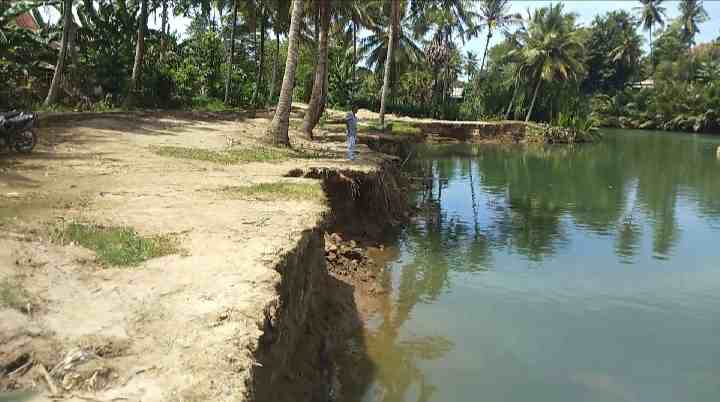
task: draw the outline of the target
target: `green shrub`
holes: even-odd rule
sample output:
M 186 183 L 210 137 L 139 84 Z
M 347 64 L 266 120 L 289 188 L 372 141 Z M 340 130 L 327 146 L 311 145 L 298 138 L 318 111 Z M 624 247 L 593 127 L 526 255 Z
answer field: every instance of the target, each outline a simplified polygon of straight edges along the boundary
M 62 244 L 72 241 L 95 252 L 100 262 L 107 265 L 120 266 L 134 266 L 152 258 L 173 254 L 179 251 L 176 240 L 172 236 L 164 235 L 147 237 L 141 236 L 132 228 L 124 227 L 109 227 L 92 224 L 74 223 L 55 227 L 51 232 L 51 239 Z

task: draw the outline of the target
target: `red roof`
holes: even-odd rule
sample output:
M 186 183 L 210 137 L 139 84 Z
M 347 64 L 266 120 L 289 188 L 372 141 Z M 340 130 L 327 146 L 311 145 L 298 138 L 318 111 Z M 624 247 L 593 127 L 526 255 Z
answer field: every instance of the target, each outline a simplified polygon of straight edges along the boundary
M 29 13 L 25 13 L 20 15 L 16 17 L 15 22 L 18 27 L 24 28 L 32 30 L 36 30 L 40 28 L 39 27 L 33 16 Z

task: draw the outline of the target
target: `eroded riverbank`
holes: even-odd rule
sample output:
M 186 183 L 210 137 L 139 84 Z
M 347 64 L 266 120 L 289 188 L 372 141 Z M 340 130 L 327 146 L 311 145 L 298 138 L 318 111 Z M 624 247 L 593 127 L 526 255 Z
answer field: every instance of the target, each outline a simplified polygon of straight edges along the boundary
M 324 234 L 342 228 L 342 216 L 360 207 L 368 219 L 376 212 L 388 213 L 382 219 L 397 219 L 402 212 L 394 206 L 391 169 L 399 160 L 361 146 L 359 161 L 345 162 L 343 143 L 312 144 L 293 136 L 297 153 L 285 154 L 263 150 L 261 140 L 267 120 L 231 115 L 207 121 L 163 114 L 128 117 L 103 117 L 42 128 L 40 147 L 30 156 L 2 155 L 0 279 L 3 284 L 0 379 L 3 391 L 29 389 L 37 393 L 28 400 L 45 400 L 50 394 L 70 400 L 249 400 L 301 400 L 339 392 L 336 355 L 347 334 L 360 328 L 360 315 L 354 294 L 359 276 L 325 270 Z M 164 255 L 119 268 L 88 249 L 87 238 L 74 238 L 74 229 L 88 227 L 93 235 L 115 228 L 131 228 L 140 239 L 172 238 L 173 247 Z M 362 224 L 368 237 L 383 226 Z M 357 350 L 347 359 L 362 360 L 362 350 Z

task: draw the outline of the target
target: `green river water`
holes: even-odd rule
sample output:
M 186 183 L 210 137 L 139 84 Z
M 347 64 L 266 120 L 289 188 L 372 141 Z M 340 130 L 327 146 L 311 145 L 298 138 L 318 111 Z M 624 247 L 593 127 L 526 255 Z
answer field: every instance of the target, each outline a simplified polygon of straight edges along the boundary
M 391 264 L 387 277 L 391 288 L 379 312 L 371 319 L 363 342 L 375 367 L 373 381 L 360 400 L 367 402 L 463 401 L 482 402 L 720 402 L 720 160 L 716 154 L 720 138 L 685 134 L 607 130 L 602 141 L 591 145 L 536 148 L 470 145 L 430 146 L 420 149 L 414 168 L 434 180 L 414 196 L 424 207 L 418 217 L 404 229 L 397 240 L 397 257 Z

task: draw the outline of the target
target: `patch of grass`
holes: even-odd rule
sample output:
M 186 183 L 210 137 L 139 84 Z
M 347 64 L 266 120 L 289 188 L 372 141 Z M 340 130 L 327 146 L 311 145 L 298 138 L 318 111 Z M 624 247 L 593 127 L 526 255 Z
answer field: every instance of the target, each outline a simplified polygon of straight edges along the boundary
M 153 152 L 162 156 L 185 159 L 189 159 L 226 164 L 233 164 L 253 162 L 278 161 L 288 160 L 292 155 L 293 151 L 284 149 L 267 147 L 260 147 L 241 149 L 233 149 L 222 151 L 216 151 L 199 148 L 192 148 L 172 146 L 152 147 Z
M 325 196 L 323 191 L 319 183 L 292 183 L 277 182 L 273 183 L 263 183 L 246 186 L 235 186 L 222 188 L 222 192 L 232 196 L 244 199 L 249 199 L 263 201 L 307 200 L 312 201 L 319 201 L 324 200 Z
M 395 121 L 386 123 L 387 128 L 386 132 L 389 133 L 401 135 L 417 135 L 421 133 L 421 129 L 406 122 L 400 121 Z M 365 127 L 360 127 L 361 131 L 368 132 L 382 132 L 382 128 L 379 121 L 371 120 L 371 121 L 364 126 Z
M 221 112 L 225 111 L 232 110 L 232 108 L 228 107 L 222 100 L 215 98 L 204 96 L 196 96 L 191 99 L 191 108 L 193 111 L 216 112 Z
M 117 106 L 106 100 L 102 100 L 93 103 L 71 106 L 72 105 L 55 104 L 50 106 L 46 106 L 42 103 L 36 103 L 31 109 L 36 112 L 122 112 L 130 110 L 121 106 Z
M 234 164 L 257 162 L 265 162 L 284 161 L 292 158 L 303 159 L 309 159 L 332 158 L 332 154 L 317 150 L 277 148 L 269 147 L 259 147 L 218 151 L 199 148 L 194 148 L 171 146 L 151 147 L 153 152 L 161 156 L 171 157 L 183 159 L 190 159 L 225 164 L 229 165 Z
M 20 283 L 9 278 L 0 281 L 0 307 L 7 307 L 22 312 L 27 312 L 28 306 L 32 304 L 32 300 L 28 292 L 24 289 Z
M 412 135 L 416 135 L 421 133 L 421 129 L 406 122 L 396 121 L 398 122 L 393 122 L 392 128 L 392 132 L 395 134 Z
M 140 236 L 133 228 L 123 227 L 107 227 L 99 225 L 73 222 L 69 224 L 53 228 L 51 232 L 51 237 L 54 241 L 64 243 L 72 241 L 95 252 L 100 262 L 107 265 L 120 266 L 134 266 L 150 259 L 180 252 L 175 238 L 168 235 L 161 235 L 148 237 Z

